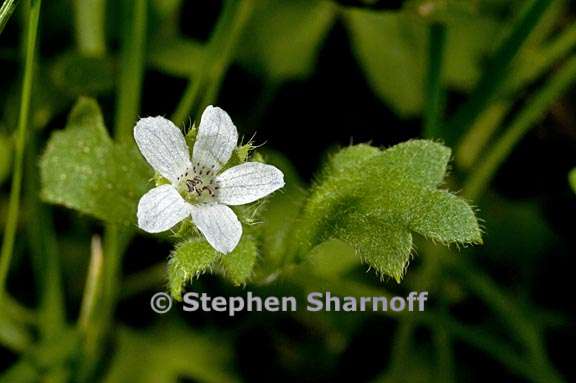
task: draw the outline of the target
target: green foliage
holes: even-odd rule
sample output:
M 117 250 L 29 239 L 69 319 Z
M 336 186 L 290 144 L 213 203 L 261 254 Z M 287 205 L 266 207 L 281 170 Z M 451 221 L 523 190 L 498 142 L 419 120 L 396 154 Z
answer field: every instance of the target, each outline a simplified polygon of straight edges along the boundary
M 341 277 L 359 264 L 359 260 L 355 253 L 354 248 L 339 240 L 328 240 L 315 248 L 309 255 L 304 266 L 310 272 L 316 276 L 328 279 L 332 279 Z
M 257 257 L 258 252 L 256 243 L 250 235 L 244 233 L 241 240 L 235 249 L 231 253 L 224 255 L 220 254 L 208 244 L 205 240 L 196 238 L 187 240 L 179 243 L 171 254 L 168 267 L 168 282 L 171 295 L 176 299 L 180 299 L 186 284 L 205 272 L 211 271 L 217 267 L 220 267 L 224 275 L 234 284 L 239 285 L 245 283 L 247 279 L 251 276 Z
M 11 350 L 16 350 L 21 351 L 27 348 L 31 343 L 32 339 L 26 330 L 25 326 L 12 318 L 6 312 L 0 313 L 0 341 Z
M 262 214 L 261 219 L 264 223 L 261 228 L 262 248 L 263 257 L 266 257 L 263 266 L 271 273 L 275 272 L 277 267 L 281 264 L 290 247 L 289 240 L 290 234 L 296 223 L 300 210 L 306 199 L 306 194 L 305 187 L 296 170 L 289 160 L 278 152 L 267 152 L 265 156 L 268 163 L 273 165 L 280 169 L 284 173 L 285 185 L 281 192 L 275 193 L 269 198 Z
M 66 129 L 53 134 L 40 163 L 42 183 L 41 197 L 47 202 L 63 205 L 107 222 L 129 224 L 135 222 L 137 201 L 149 189 L 148 180 L 152 175 L 133 144 L 115 144 L 108 135 L 97 103 L 92 99 L 81 98 L 74 107 L 69 117 Z
M 201 333 L 171 322 L 170 325 L 152 328 L 142 332 L 138 332 L 125 328 L 121 328 L 118 335 L 118 349 L 111 363 L 110 369 L 102 381 L 108 383 L 140 382 L 145 383 L 167 383 L 186 379 L 206 383 L 230 383 L 239 381 L 230 370 L 233 355 L 230 343 L 224 337 L 204 331 Z
M 557 235 L 549 225 L 540 208 L 531 201 L 516 201 L 498 198 L 492 194 L 483 200 L 482 211 L 488 225 L 486 225 L 486 237 L 490 238 L 483 248 L 483 253 L 488 257 L 508 263 L 513 263 L 518 271 L 525 270 L 547 251 L 559 240 Z
M 0 7 L 0 34 L 1 34 L 8 21 L 12 15 L 15 9 L 18 2 L 17 0 L 5 0 L 7 1 L 3 1 L 2 5 Z
M 392 13 L 376 13 L 359 10 L 352 10 L 347 15 L 347 23 L 351 33 L 351 39 L 355 53 L 374 91 L 401 115 L 412 115 L 421 110 L 424 66 L 419 57 L 423 57 L 424 48 L 422 43 L 424 40 L 423 29 L 415 27 L 414 23 L 406 23 L 403 15 Z
M 229 254 L 220 257 L 220 265 L 224 276 L 228 279 L 235 285 L 243 285 L 251 276 L 258 257 L 258 251 L 256 242 L 251 236 L 245 233 L 234 251 Z
M 176 37 L 172 37 L 168 39 L 159 39 L 151 48 L 149 55 L 150 64 L 156 68 L 168 74 L 178 77 L 189 78 L 192 73 L 198 73 L 206 53 L 205 47 L 193 40 Z
M 572 170 L 569 175 L 569 180 L 573 190 L 576 192 L 576 168 Z
M 373 146 L 366 144 L 356 144 L 358 145 L 351 146 L 344 149 L 331 156 L 331 158 L 325 164 L 320 176 L 322 179 L 336 174 L 342 174 L 350 169 L 355 164 L 379 154 L 380 150 Z
M 347 23 L 354 52 L 374 91 L 401 116 L 414 116 L 422 110 L 423 102 L 424 79 L 427 57 L 426 41 L 428 24 L 411 14 L 404 12 L 376 12 L 354 9 L 345 13 Z M 493 20 L 478 16 L 461 15 L 457 17 L 451 17 L 447 25 L 447 51 L 459 53 L 445 56 L 445 82 L 458 89 L 465 90 L 473 86 L 479 77 L 481 60 L 491 47 L 494 37 L 495 24 Z M 474 34 L 474 39 L 467 38 Z
M 40 381 L 45 378 L 52 381 L 68 381 L 71 375 L 65 366 L 69 365 L 72 361 L 73 357 L 79 348 L 80 341 L 77 331 L 68 329 L 59 333 L 57 337 L 46 339 L 31 345 L 24 351 L 22 357 L 14 364 L 9 368 L 5 370 L 0 378 L 1 382 L 10 382 L 31 383 Z
M 114 76 L 113 65 L 110 59 L 106 58 L 92 57 L 88 57 L 75 53 L 70 53 L 61 56 L 57 59 L 52 68 L 51 76 L 54 83 L 59 90 L 72 96 L 92 95 L 104 93 L 114 88 Z
M 322 41 L 332 24 L 335 16 L 335 8 L 330 2 L 314 0 L 260 0 L 256 2 L 255 8 L 246 28 L 238 48 L 238 61 L 249 70 L 255 70 L 273 80 L 283 80 L 307 77 L 314 68 L 315 60 Z
M 413 140 L 376 153 L 365 146 L 353 146 L 342 150 L 331 158 L 324 176 L 314 188 L 304 210 L 296 237 L 301 257 L 321 243 L 332 238 L 340 239 L 353 246 L 357 254 L 380 274 L 390 276 L 400 281 L 410 258 L 412 247 L 411 231 L 420 234 L 427 238 L 447 244 L 452 243 L 468 244 L 481 243 L 481 232 L 473 211 L 464 201 L 448 192 L 437 190 L 445 175 L 451 150 L 433 141 Z
M 6 179 L 10 171 L 11 162 L 12 158 L 12 146 L 10 140 L 4 134 L 0 133 L 0 184 Z
M 197 239 L 189 239 L 178 244 L 171 254 L 168 265 L 168 281 L 171 294 L 175 299 L 180 299 L 186 284 L 194 278 L 210 270 L 213 265 L 220 255 L 205 241 Z

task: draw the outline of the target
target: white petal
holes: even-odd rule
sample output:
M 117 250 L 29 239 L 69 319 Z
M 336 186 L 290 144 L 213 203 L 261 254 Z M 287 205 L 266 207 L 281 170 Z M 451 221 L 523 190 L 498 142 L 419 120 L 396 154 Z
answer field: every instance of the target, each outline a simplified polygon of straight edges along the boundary
M 138 226 L 142 229 L 150 233 L 156 233 L 168 230 L 181 221 L 190 215 L 191 205 L 185 201 L 172 185 L 166 184 L 152 189 L 145 194 L 139 201 L 137 214 L 138 222 Z
M 197 137 L 192 154 L 193 162 L 196 167 L 203 167 L 214 172 L 218 171 L 229 159 L 238 141 L 238 134 L 237 130 L 228 114 L 223 110 L 217 107 L 209 106 L 203 112 L 200 123 Z
M 216 177 L 218 188 L 216 199 L 220 202 L 229 205 L 240 205 L 252 202 L 261 198 L 271 193 L 284 186 L 283 173 L 277 168 L 271 165 L 255 162 L 248 162 L 228 169 Z
M 172 122 L 160 116 L 155 117 L 149 117 L 140 119 L 134 129 L 134 138 L 141 152 L 149 164 L 160 174 L 174 183 L 191 165 L 189 151 L 182 133 Z
M 230 252 L 237 246 L 242 234 L 242 227 L 235 213 L 228 206 L 217 204 L 201 204 L 192 206 L 192 219 L 211 246 L 220 252 L 226 254 Z

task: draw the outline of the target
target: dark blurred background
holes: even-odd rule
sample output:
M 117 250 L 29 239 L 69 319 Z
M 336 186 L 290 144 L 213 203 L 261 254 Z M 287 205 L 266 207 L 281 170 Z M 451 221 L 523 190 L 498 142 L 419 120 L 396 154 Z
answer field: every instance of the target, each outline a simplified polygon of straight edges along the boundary
M 402 80 L 374 85 L 354 42 L 364 13 L 375 15 L 401 11 L 410 15 L 402 23 L 427 23 L 411 13 L 411 2 L 345 0 L 334 2 L 297 2 L 293 5 L 268 0 L 251 18 L 224 79 L 216 103 L 230 113 L 242 136 L 288 157 L 305 184 L 311 184 L 325 156 L 336 148 L 365 142 L 384 147 L 424 135 L 422 105 L 417 101 L 410 106 L 402 100 L 389 101 L 395 94 L 378 91 L 382 87 L 400 87 Z M 572 89 L 557 100 L 543 119 L 522 138 L 498 171 L 488 191 L 475 203 L 485 231 L 485 245 L 456 251 L 492 282 L 541 330 L 548 360 L 568 382 L 576 379 L 571 349 L 576 341 L 574 322 L 576 311 L 571 284 L 576 242 L 575 237 L 576 196 L 566 177 L 576 163 L 576 91 Z M 96 381 L 112 381 L 107 369 L 123 363 L 125 369 L 147 369 L 138 359 L 138 353 L 153 353 L 160 347 L 172 348 L 167 332 L 176 340 L 180 331 L 224 338 L 222 349 L 227 366 L 241 381 L 323 382 L 432 381 L 436 366 L 434 336 L 429 326 L 416 326 L 409 348 L 408 358 L 400 362 L 404 374 L 394 375 L 387 370 L 392 363 L 401 322 L 395 318 L 371 313 L 322 314 L 243 314 L 231 319 L 224 314 L 196 313 L 189 315 L 174 312 L 162 318 L 148 310 L 148 298 L 164 284 L 159 280 L 125 299 L 117 306 L 118 338 L 111 338 Z M 39 153 L 52 132 L 62 128 L 76 95 L 87 93 L 98 98 L 109 128 L 114 117 L 114 77 L 120 68 L 115 52 L 120 48 L 123 8 L 109 1 L 106 20 L 108 55 L 91 70 L 110 70 L 113 80 L 98 82 L 93 89 L 72 90 L 59 76 L 68 77 L 61 57 L 75 50 L 72 1 L 56 0 L 43 3 L 39 48 L 36 108 L 33 112 Z M 170 55 L 158 48 L 172 37 L 201 44 L 207 42 L 221 13 L 222 1 L 151 1 L 148 11 L 148 64 L 144 75 L 140 115 L 169 115 L 178 103 L 188 81 L 177 60 L 188 63 L 187 49 Z M 97 222 L 60 207 L 53 210 L 61 251 L 68 319 L 73 322 L 78 312 L 88 260 L 90 235 L 102 229 Z M 474 329 L 475 336 L 488 342 L 495 336 L 519 355 L 523 353 L 500 319 L 448 269 L 437 277 L 431 296 L 432 301 L 449 300 L 446 315 Z M 457 336 L 450 341 L 455 381 L 480 382 L 518 382 L 529 381 L 474 343 Z M 8 138 L 16 118 L 22 14 L 17 12 L 0 37 L 0 104 L 3 108 L 0 138 Z M 472 33 L 460 37 L 476 49 L 462 65 L 476 65 L 468 71 L 480 71 L 525 1 L 476 1 L 470 18 L 485 21 L 492 40 Z M 171 244 L 140 236 L 129 245 L 123 266 L 125 276 L 162 263 L 171 250 Z M 9 291 L 28 306 L 36 305 L 37 297 L 26 255 L 27 237 L 24 232 L 17 244 L 17 255 L 10 274 Z M 276 31 L 270 18 L 305 21 L 295 27 L 307 28 L 307 5 L 317 13 L 315 19 L 325 27 L 304 32 L 319 35 L 311 49 L 280 49 L 272 44 L 296 45 L 301 36 L 279 21 Z M 421 272 L 421 258 L 416 255 L 401 286 L 390 280 L 380 281 L 361 265 L 351 276 L 393 292 L 404 293 Z M 479 76 L 466 74 L 448 84 L 445 117 L 452 115 L 467 100 Z M 574 23 L 574 3 L 558 1 L 545 32 L 545 43 Z M 205 275 L 193 283 L 194 290 L 233 295 L 242 293 L 216 276 Z M 282 281 L 268 286 L 247 286 L 251 290 L 264 294 L 301 293 L 307 288 Z M 520 109 L 527 98 L 548 80 L 543 74 L 514 95 L 510 116 Z M 469 170 L 458 162 L 457 147 L 449 181 L 451 189 L 460 190 Z M 424 68 L 416 49 L 391 43 L 389 49 L 401 56 L 414 49 L 414 57 L 404 65 Z M 187 373 L 178 378 L 179 382 L 218 381 L 217 375 Z M 7 368 L 19 359 L 16 353 L 0 348 L 0 368 Z M 0 212 L 5 216 L 9 188 L 8 175 L 2 177 Z M 25 211 L 22 224 L 34 224 L 34 211 Z M 287 63 L 285 70 L 274 65 L 283 54 Z M 136 354 L 119 362 L 116 353 Z M 253 58 L 259 53 L 265 54 L 277 55 L 268 59 Z M 189 361 L 203 360 L 195 350 Z M 460 55 L 456 47 L 446 55 Z M 442 135 L 432 138 L 446 143 Z M 408 95 L 407 100 L 423 97 Z M 173 66 L 164 63 L 176 59 Z

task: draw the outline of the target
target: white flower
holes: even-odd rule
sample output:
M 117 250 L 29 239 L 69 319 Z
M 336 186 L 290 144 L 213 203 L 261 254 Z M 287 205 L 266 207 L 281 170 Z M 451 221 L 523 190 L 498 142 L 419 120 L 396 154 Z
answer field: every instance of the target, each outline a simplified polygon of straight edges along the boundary
M 237 246 L 242 234 L 242 227 L 235 213 L 226 205 L 242 205 L 258 200 L 284 186 L 283 173 L 274 166 L 256 162 L 247 162 L 218 173 L 229 160 L 237 144 L 238 138 L 237 130 L 228 114 L 218 107 L 208 106 L 202 115 L 197 136 L 192 153 L 192 160 L 183 134 L 172 122 L 162 117 L 149 117 L 140 119 L 134 129 L 135 140 L 141 152 L 149 164 L 171 183 L 153 188 L 140 199 L 137 212 L 138 226 L 147 232 L 156 233 L 168 230 L 189 216 L 212 247 L 222 253 L 229 253 Z

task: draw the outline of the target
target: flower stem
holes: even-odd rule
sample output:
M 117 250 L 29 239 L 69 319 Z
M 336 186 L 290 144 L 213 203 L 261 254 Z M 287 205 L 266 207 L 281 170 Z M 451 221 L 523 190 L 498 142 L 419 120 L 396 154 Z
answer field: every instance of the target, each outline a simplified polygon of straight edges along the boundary
M 29 113 L 32 93 L 33 75 L 37 34 L 41 4 L 41 0 L 31 0 L 27 23 L 25 42 L 25 58 L 21 100 L 19 113 L 15 152 L 14 169 L 11 188 L 10 197 L 3 242 L 0 254 L 0 306 L 6 292 L 7 275 L 13 253 L 19 213 L 23 173 L 23 164 L 26 141 L 27 130 L 29 125 Z
M 471 174 L 466 183 L 463 190 L 463 194 L 468 198 L 474 200 L 480 196 L 487 187 L 494 175 L 496 171 L 522 137 L 545 116 L 552 103 L 566 91 L 576 80 L 576 56 L 574 56 L 559 70 L 539 92 L 530 99 L 508 129 L 490 149 Z
M 204 58 L 200 71 L 192 73 L 187 87 L 171 119 L 178 125 L 182 124 L 192 109 L 202 110 L 204 106 L 213 101 L 218 93 L 225 73 L 233 56 L 234 49 L 253 6 L 253 0 L 240 1 L 229 0 L 225 2 L 224 8 L 213 33 L 207 46 L 207 53 Z

